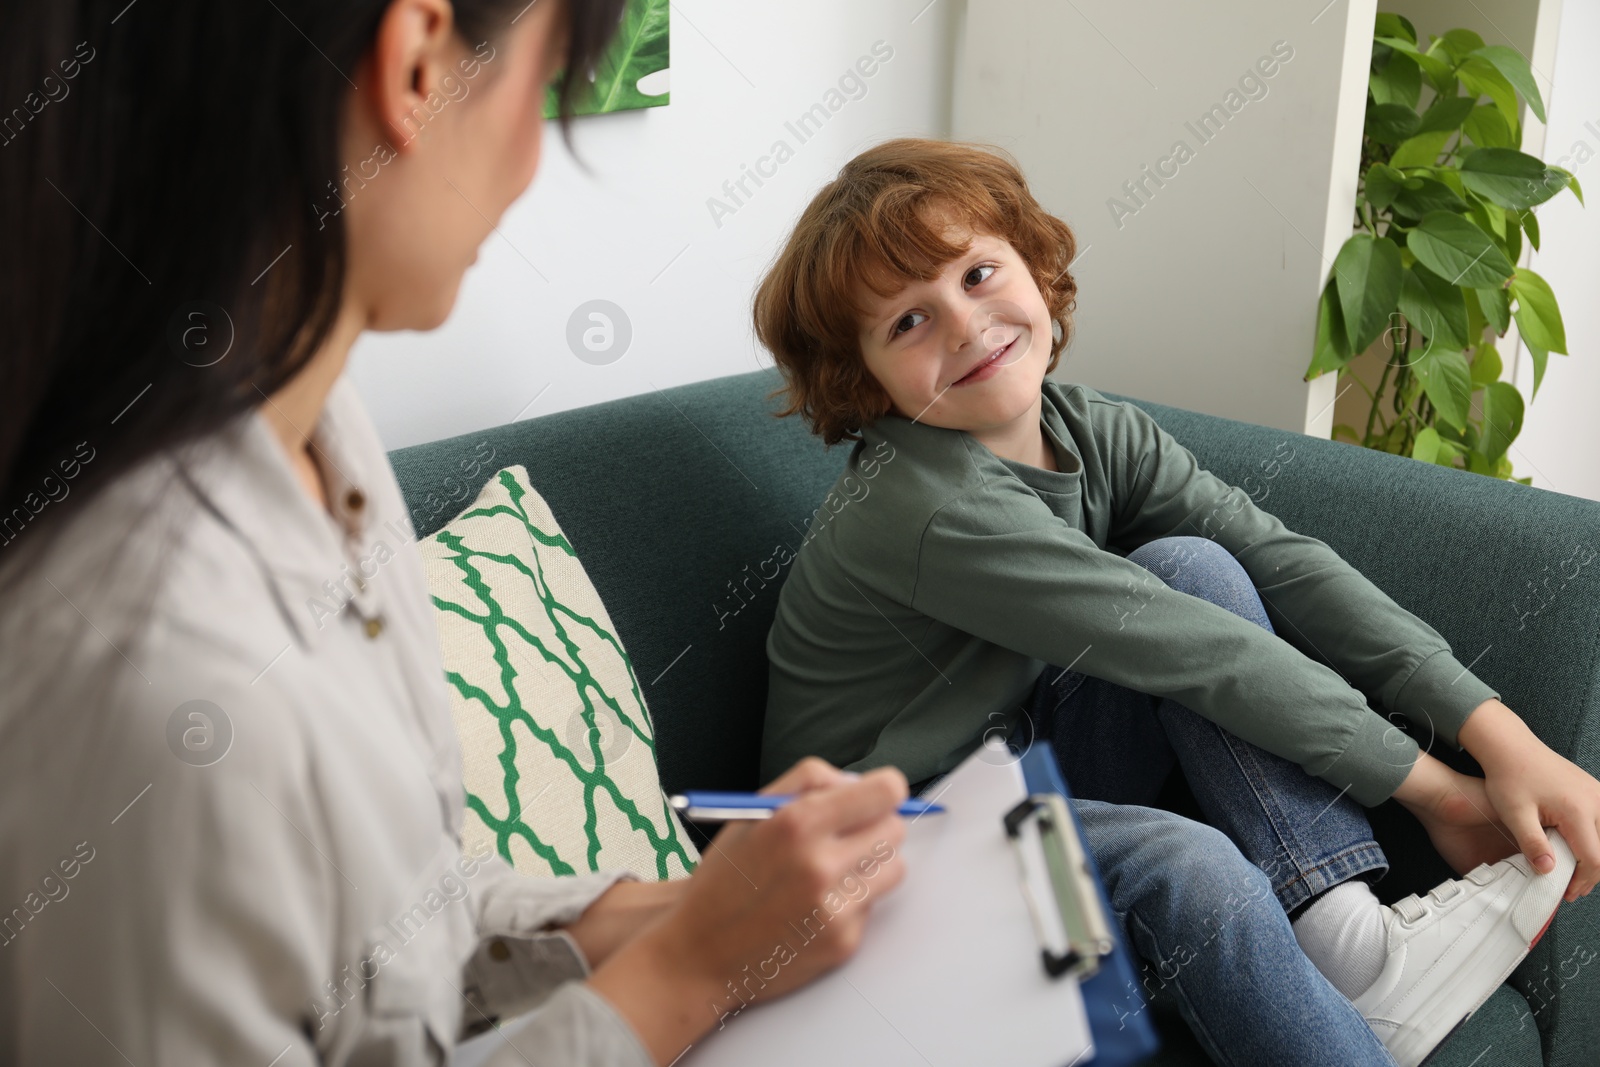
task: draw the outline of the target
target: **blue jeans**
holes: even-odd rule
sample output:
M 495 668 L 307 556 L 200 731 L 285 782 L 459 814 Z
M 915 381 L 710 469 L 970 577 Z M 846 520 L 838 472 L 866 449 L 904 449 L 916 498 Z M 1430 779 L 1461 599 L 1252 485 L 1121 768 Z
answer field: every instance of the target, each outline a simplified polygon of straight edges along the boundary
M 1242 740 L 1170 698 L 1159 698 L 1052 665 L 1042 672 L 1013 743 L 1022 748 L 1036 736 L 1050 739 L 1117 919 L 1144 964 L 1146 995 L 1170 986 L 1180 1012 L 1210 1057 L 1219 1064 L 1384 1065 L 1395 1063 L 1364 1019 L 1305 956 L 1294 936 L 1288 914 L 1318 893 L 1354 876 L 1376 879 L 1388 866 L 1360 805 L 1295 764 Z M 1128 556 L 1175 590 L 1205 599 L 1273 631 L 1253 583 L 1231 554 L 1212 540 L 1170 536 L 1148 543 Z M 1153 806 L 1164 779 L 1179 766 L 1209 826 Z M 1139 999 L 1129 995 L 1128 1012 L 1141 1010 Z

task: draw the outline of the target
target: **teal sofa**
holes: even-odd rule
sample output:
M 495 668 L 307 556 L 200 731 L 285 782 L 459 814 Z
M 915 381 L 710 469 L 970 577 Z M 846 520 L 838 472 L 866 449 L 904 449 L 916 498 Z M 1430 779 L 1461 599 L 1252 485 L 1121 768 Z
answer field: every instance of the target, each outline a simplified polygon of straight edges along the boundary
M 766 678 L 764 644 L 784 572 L 774 573 L 781 546 L 798 549 L 810 518 L 846 461 L 848 445 L 827 449 L 797 419 L 772 418 L 779 376 L 769 369 L 637 395 L 390 453 L 420 537 L 436 532 L 502 466 L 523 464 L 574 545 L 618 629 L 653 712 L 664 789 L 755 789 Z M 1219 477 L 1243 488 L 1290 527 L 1325 541 L 1402 605 L 1432 623 L 1548 744 L 1592 773 L 1600 769 L 1600 601 L 1594 567 L 1582 568 L 1600 542 L 1600 504 L 1324 440 L 1108 394 L 1140 405 Z M 1528 960 L 1443 1047 L 1428 1067 L 1574 1066 L 1600 1063 L 1600 893 L 1565 907 Z M 1393 867 L 1376 889 L 1388 902 L 1451 876 L 1415 822 L 1392 801 L 1371 813 Z M 1206 1056 L 1189 1036 L 1166 990 L 1156 990 L 1150 1009 L 1164 1043 L 1152 1064 L 1205 1064 Z M 1476 770 L 1470 759 L 1440 743 L 1433 751 L 1462 769 Z M 1169 789 L 1173 809 L 1194 813 L 1180 781 Z

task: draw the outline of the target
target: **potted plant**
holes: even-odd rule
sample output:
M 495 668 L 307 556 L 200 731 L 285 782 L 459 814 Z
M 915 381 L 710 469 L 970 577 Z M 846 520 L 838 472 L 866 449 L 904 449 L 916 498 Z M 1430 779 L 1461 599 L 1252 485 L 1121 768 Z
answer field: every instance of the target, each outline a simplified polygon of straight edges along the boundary
M 1503 479 L 1513 475 L 1508 450 L 1522 428 L 1524 399 L 1514 384 L 1501 381 L 1502 363 L 1494 342 L 1515 322 L 1533 361 L 1535 397 L 1550 353 L 1567 351 L 1560 310 L 1549 285 L 1533 271 L 1517 267 L 1524 238 L 1538 250 L 1541 236 L 1534 208 L 1568 188 L 1583 202 L 1577 178 L 1520 150 L 1519 97 L 1542 122 L 1545 107 L 1526 60 L 1512 47 L 1487 45 L 1472 30 L 1454 29 L 1422 46 L 1411 22 L 1395 13 L 1379 13 L 1375 26 L 1353 233 L 1340 249 L 1320 299 L 1314 353 L 1304 380 L 1332 371 L 1360 385 L 1372 402 L 1364 428 L 1336 424 L 1333 438 Z M 1388 357 L 1375 390 L 1358 377 L 1350 361 L 1381 339 Z

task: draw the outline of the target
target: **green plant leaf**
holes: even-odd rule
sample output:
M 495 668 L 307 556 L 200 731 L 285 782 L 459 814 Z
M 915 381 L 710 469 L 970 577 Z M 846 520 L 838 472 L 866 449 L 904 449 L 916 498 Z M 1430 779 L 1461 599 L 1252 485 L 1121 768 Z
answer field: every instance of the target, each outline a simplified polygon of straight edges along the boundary
M 1396 104 L 1414 109 L 1420 99 L 1421 71 L 1414 59 L 1407 55 L 1389 50 L 1388 58 L 1381 68 L 1369 74 L 1369 89 L 1376 104 Z
M 1463 132 L 1474 145 L 1481 147 L 1517 148 L 1517 142 L 1510 127 L 1497 108 L 1491 105 L 1480 105 L 1473 108 L 1463 123 Z
M 1413 443 L 1412 458 L 1427 463 L 1437 463 L 1442 444 L 1439 433 L 1432 426 L 1426 426 L 1419 431 Z
M 1413 59 L 1425 74 L 1436 91 L 1442 95 L 1454 95 L 1445 91 L 1456 79 L 1451 63 L 1434 55 L 1427 54 L 1419 50 L 1413 42 L 1400 37 L 1383 36 L 1375 38 L 1376 43 L 1384 44 Z
M 1484 231 L 1463 216 L 1447 211 L 1435 211 L 1427 214 L 1407 236 L 1407 244 L 1419 261 L 1450 284 L 1471 287 L 1498 285 L 1512 274 L 1512 266 Z
M 1463 182 L 1468 189 L 1487 200 L 1504 208 L 1520 210 L 1545 202 L 1568 185 L 1566 176 L 1546 166 L 1535 157 L 1510 148 L 1474 148 L 1462 157 L 1459 171 Z
M 1502 237 L 1497 242 L 1509 261 L 1515 264 L 1520 259 L 1522 247 L 1522 233 L 1515 212 L 1508 212 L 1503 209 L 1496 208 L 1500 213 L 1500 223 L 1504 231 Z
M 1405 17 L 1395 13 L 1379 12 L 1376 16 L 1374 37 L 1388 37 L 1403 38 L 1413 45 L 1418 41 L 1414 26 Z
M 1439 347 L 1430 347 L 1420 356 L 1411 361 L 1409 365 L 1436 411 L 1439 419 L 1458 428 L 1465 426 L 1469 409 L 1472 390 L 1469 367 L 1461 351 Z
M 1525 232 L 1533 249 L 1537 251 L 1540 246 L 1540 232 L 1536 214 L 1533 210 L 1527 209 L 1517 213 L 1519 223 Z
M 574 114 L 583 115 L 662 105 L 669 102 L 669 93 L 653 96 L 640 92 L 636 86 L 643 76 L 669 68 L 669 0 L 628 0 L 607 49 L 595 66 L 593 81 L 588 91 L 575 101 Z M 556 113 L 554 88 L 546 91 L 545 118 L 554 118 Z
M 1420 219 L 1433 210 L 1446 210 L 1459 213 L 1468 210 L 1468 203 L 1442 182 L 1431 178 L 1414 176 L 1403 179 L 1390 200 L 1394 210 L 1412 219 Z
M 1384 451 L 1397 455 L 1402 453 L 1406 428 L 1406 420 L 1397 420 L 1380 440 L 1377 446 Z
M 1483 38 L 1473 31 L 1459 28 L 1445 32 L 1435 43 L 1441 46 L 1457 63 L 1468 55 L 1484 49 Z
M 1473 193 L 1469 198 L 1469 214 L 1472 220 L 1483 231 L 1503 240 L 1506 227 L 1506 218 L 1504 210 Z
M 1364 194 L 1369 204 L 1376 210 L 1383 210 L 1390 206 L 1406 178 L 1398 171 L 1382 163 L 1374 163 L 1367 171 L 1364 182 Z
M 1556 299 L 1548 283 L 1532 270 L 1520 269 L 1513 275 L 1510 286 L 1510 295 L 1517 303 L 1514 313 L 1520 334 L 1527 343 L 1545 350 L 1566 353 L 1567 348 L 1563 322 Z
M 1489 325 L 1483 312 L 1477 290 L 1474 290 L 1470 296 L 1465 300 L 1468 317 L 1468 334 L 1469 342 L 1474 344 L 1483 343 L 1485 328 Z
M 1493 344 L 1485 343 L 1478 346 L 1471 362 L 1471 384 L 1476 389 L 1499 380 L 1503 371 L 1503 365 L 1497 349 Z
M 1488 61 L 1502 76 L 1527 102 L 1530 108 L 1541 123 L 1546 121 L 1543 101 L 1527 60 L 1514 49 L 1501 44 L 1479 48 L 1468 54 Z
M 1419 263 L 1404 271 L 1398 305 L 1408 322 L 1436 345 L 1459 350 L 1467 346 L 1467 313 L 1464 297 L 1460 288 L 1449 284 Z
M 1445 130 L 1418 134 L 1401 143 L 1389 160 L 1389 165 L 1396 168 L 1434 166 L 1441 152 L 1452 135 L 1452 131 Z
M 1363 232 L 1349 238 L 1341 248 L 1334 262 L 1334 272 L 1345 332 L 1354 353 L 1364 351 L 1382 332 L 1388 323 L 1388 316 L 1397 306 L 1401 282 L 1400 248 L 1388 237 L 1377 238 Z
M 1476 449 L 1489 461 L 1496 464 L 1521 432 L 1524 413 L 1524 402 L 1519 391 L 1511 383 L 1495 382 L 1484 387 L 1483 406 L 1483 430 Z
M 1438 97 L 1422 116 L 1414 132 L 1418 133 L 1442 130 L 1452 131 L 1461 127 L 1467 117 L 1476 108 L 1473 98 L 1465 96 Z
M 1330 277 L 1318 302 L 1318 324 L 1313 359 L 1304 377 L 1308 381 L 1328 372 L 1340 369 L 1352 359 L 1354 354 L 1350 348 L 1344 329 L 1343 318 L 1338 306 L 1336 277 Z
M 1380 143 L 1398 145 L 1416 133 L 1420 119 L 1412 107 L 1397 103 L 1377 103 L 1367 107 L 1364 133 L 1371 139 Z
M 1489 96 L 1509 126 L 1515 129 L 1519 122 L 1519 108 L 1515 89 L 1490 61 L 1480 56 L 1469 56 L 1454 70 L 1454 75 L 1473 96 Z
M 1500 286 L 1475 289 L 1478 304 L 1486 321 L 1499 334 L 1503 335 L 1509 327 L 1511 320 L 1508 291 Z
M 1548 168 L 1565 177 L 1568 185 L 1573 191 L 1582 206 L 1583 204 L 1583 195 L 1581 187 L 1575 175 L 1558 166 L 1552 166 Z
M 1534 366 L 1534 378 L 1533 391 L 1529 402 L 1536 399 L 1538 390 L 1546 369 L 1548 358 L 1548 351 L 1537 346 L 1525 342 L 1525 346 L 1528 350 Z

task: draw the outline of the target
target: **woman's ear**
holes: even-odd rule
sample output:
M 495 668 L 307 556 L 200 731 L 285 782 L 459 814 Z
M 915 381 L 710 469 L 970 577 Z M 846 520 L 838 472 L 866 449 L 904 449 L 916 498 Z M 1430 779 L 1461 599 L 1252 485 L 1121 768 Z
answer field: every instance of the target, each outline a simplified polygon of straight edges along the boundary
M 367 84 L 357 89 L 373 110 L 374 121 L 398 154 L 412 150 L 419 137 L 425 137 L 426 126 L 444 105 L 438 88 L 451 69 L 450 50 L 453 43 L 453 12 L 448 0 L 393 0 L 384 12 L 362 76 Z

